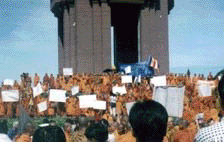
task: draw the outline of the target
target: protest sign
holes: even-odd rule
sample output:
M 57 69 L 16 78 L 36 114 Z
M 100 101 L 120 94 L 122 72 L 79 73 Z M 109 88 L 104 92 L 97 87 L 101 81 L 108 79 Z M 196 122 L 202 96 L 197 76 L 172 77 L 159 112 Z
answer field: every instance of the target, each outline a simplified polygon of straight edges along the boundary
M 141 83 L 141 75 L 137 76 L 136 75 L 134 82 L 135 83 Z
M 112 89 L 113 94 L 118 94 L 123 95 L 127 93 L 125 85 L 121 86 L 120 87 L 118 86 L 114 86 Z
M 98 100 L 93 103 L 94 104 L 93 107 L 95 109 L 102 110 L 106 110 L 106 101 L 100 101 Z
M 154 77 L 150 79 L 150 83 L 154 85 L 155 86 L 166 86 L 167 85 L 166 76 L 165 75 L 163 76 L 154 76 Z
M 3 102 L 18 102 L 19 100 L 19 91 L 17 90 L 8 90 L 6 91 L 2 91 L 2 98 Z
M 51 89 L 50 90 L 49 101 L 54 102 L 66 102 L 66 91 L 65 90 Z
M 132 83 L 132 75 L 123 75 L 125 76 L 121 76 L 121 80 L 123 84 L 126 83 Z
M 38 104 L 38 110 L 39 112 L 43 112 L 43 111 L 47 110 L 48 106 L 47 108 L 47 101 L 43 102 L 42 102 Z
M 182 117 L 183 113 L 184 98 L 184 94 L 185 88 L 184 86 L 182 87 L 155 87 L 154 89 L 153 100 L 154 100 L 162 104 L 167 110 L 169 116 L 176 117 Z
M 42 87 L 40 83 L 37 83 L 39 84 L 35 87 L 33 87 L 33 96 L 34 98 L 42 93 L 43 93 L 43 91 Z
M 63 68 L 63 75 L 68 76 L 73 75 L 73 69 L 71 68 Z
M 72 95 L 77 95 L 75 94 L 79 93 L 79 86 L 73 86 L 72 89 Z
M 125 69 L 125 74 L 127 74 L 131 73 L 131 66 L 127 66 Z
M 79 96 L 79 102 L 80 108 L 93 108 L 97 99 L 96 100 L 96 95 L 81 95 L 83 96 Z
M 3 82 L 4 86 L 5 85 L 13 86 L 14 84 L 14 80 L 10 79 L 5 79 Z
M 199 79 L 197 83 L 198 91 L 199 96 L 203 97 L 212 96 L 212 89 L 216 88 L 215 87 L 215 82 L 213 81 L 200 80 Z

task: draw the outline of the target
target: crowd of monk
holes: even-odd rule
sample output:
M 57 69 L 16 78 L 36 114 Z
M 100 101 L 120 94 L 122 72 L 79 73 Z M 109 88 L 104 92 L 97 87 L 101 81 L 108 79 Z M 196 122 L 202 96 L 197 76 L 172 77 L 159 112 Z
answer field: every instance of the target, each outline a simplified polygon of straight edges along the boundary
M 17 89 L 20 93 L 20 102 L 7 103 L 3 102 L 0 95 L 0 117 L 14 117 L 19 116 L 19 110 L 18 105 L 22 105 L 30 116 L 53 116 L 58 115 L 72 117 L 84 116 L 93 117 L 99 120 L 103 118 L 107 120 L 112 124 L 117 123 L 118 131 L 122 131 L 122 137 L 119 138 L 119 142 L 128 137 L 130 138 L 131 134 L 127 125 L 128 122 L 127 117 L 127 111 L 124 103 L 140 100 L 145 100 L 152 99 L 153 87 L 150 83 L 150 78 L 142 78 L 141 83 L 135 83 L 125 84 L 127 90 L 127 94 L 117 96 L 116 109 L 117 117 L 115 118 L 110 115 L 110 95 L 113 86 L 122 86 L 120 74 L 106 74 L 101 75 L 83 74 L 78 74 L 71 76 L 65 76 L 59 75 L 55 77 L 51 74 L 49 77 L 47 73 L 44 77 L 42 82 L 36 73 L 33 79 L 29 76 L 25 77 L 21 77 L 21 83 L 15 82 L 13 86 L 8 86 L 2 85 L 0 90 L 8 90 Z M 197 80 L 213 80 L 217 87 L 218 79 L 214 80 L 210 73 L 207 78 L 202 75 L 195 75 L 191 77 L 188 75 L 178 74 L 167 74 L 167 85 L 176 86 L 185 85 L 185 90 L 184 107 L 183 118 L 179 119 L 179 123 L 175 124 L 174 118 L 170 119 L 166 136 L 164 141 L 174 142 L 193 141 L 195 135 L 198 129 L 195 120 L 195 116 L 200 113 L 204 113 L 206 122 L 212 120 L 216 122 L 220 121 L 218 115 L 220 111 L 218 98 L 215 89 L 213 91 L 213 95 L 208 97 L 201 97 L 198 95 L 197 84 Z M 107 103 L 107 109 L 104 111 L 100 111 L 92 109 L 80 109 L 78 96 L 71 95 L 71 88 L 74 86 L 79 86 L 80 94 L 96 94 L 98 100 L 105 100 Z M 49 102 L 48 99 L 48 93 L 49 89 L 62 89 L 67 91 L 67 97 L 66 103 L 59 103 Z M 44 92 L 35 98 L 33 98 L 32 86 L 36 87 L 40 81 Z M 37 105 L 43 101 L 48 101 L 48 108 L 47 111 L 41 112 L 38 111 Z

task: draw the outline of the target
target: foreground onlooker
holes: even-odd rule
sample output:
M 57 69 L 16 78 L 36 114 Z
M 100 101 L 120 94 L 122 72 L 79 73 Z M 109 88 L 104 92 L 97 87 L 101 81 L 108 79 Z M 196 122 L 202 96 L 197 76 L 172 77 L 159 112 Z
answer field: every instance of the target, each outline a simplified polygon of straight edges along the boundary
M 151 100 L 149 101 L 137 102 L 131 109 L 129 117 L 129 121 L 131 125 L 133 130 L 133 134 L 136 138 L 136 141 L 139 142 L 162 142 L 165 135 L 166 135 L 167 123 L 168 119 L 168 115 L 166 109 L 159 103 Z
M 205 128 L 200 129 L 198 133 L 195 138 L 195 140 L 196 142 L 213 141 L 217 142 L 220 141 L 224 141 L 224 122 L 222 118 L 221 122 L 218 123 Z M 218 89 L 219 93 L 220 101 L 222 108 L 223 111 L 224 109 L 224 77 L 223 75 L 220 81 L 219 80 Z

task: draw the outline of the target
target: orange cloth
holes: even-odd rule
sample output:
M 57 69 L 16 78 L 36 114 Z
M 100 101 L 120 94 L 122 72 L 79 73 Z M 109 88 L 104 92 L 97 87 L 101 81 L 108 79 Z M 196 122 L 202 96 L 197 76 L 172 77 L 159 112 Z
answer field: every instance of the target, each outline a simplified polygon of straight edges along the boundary
M 128 132 L 128 133 L 121 135 L 116 134 L 116 141 L 119 142 L 136 142 L 136 140 L 134 136 L 133 137 L 132 132 Z
M 23 134 L 21 135 L 16 138 L 16 142 L 32 142 L 32 141 L 31 137 L 27 134 Z

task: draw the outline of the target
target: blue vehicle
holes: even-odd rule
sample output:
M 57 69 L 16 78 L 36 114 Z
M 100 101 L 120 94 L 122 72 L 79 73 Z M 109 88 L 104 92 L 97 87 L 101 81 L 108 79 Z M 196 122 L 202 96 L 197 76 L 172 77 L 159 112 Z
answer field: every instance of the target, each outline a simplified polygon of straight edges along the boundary
M 119 64 L 119 72 L 124 72 L 125 74 L 125 68 L 129 66 L 131 66 L 131 71 L 130 75 L 135 76 L 135 77 L 141 75 L 143 77 L 150 77 L 154 75 L 154 68 L 150 66 L 150 64 L 152 59 L 150 56 L 146 61 L 142 62 L 135 63 L 131 64 Z

